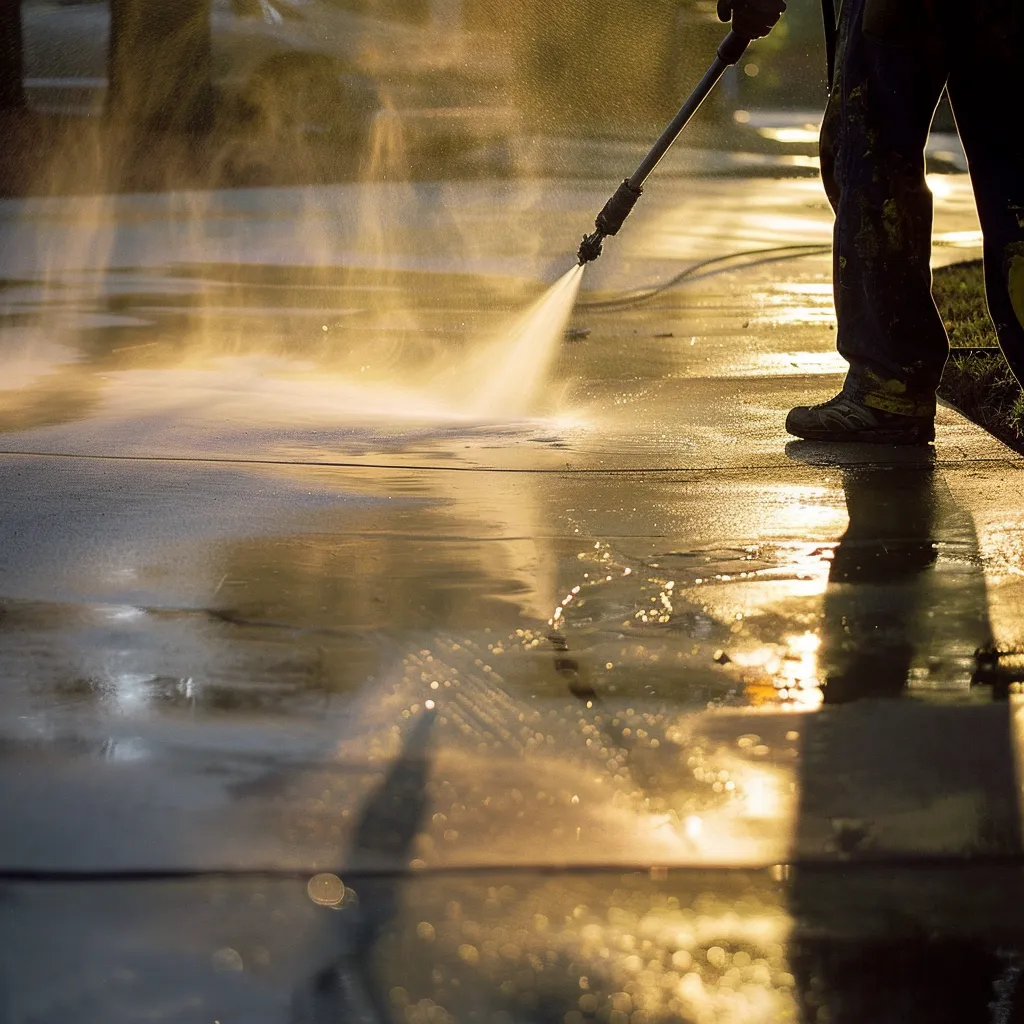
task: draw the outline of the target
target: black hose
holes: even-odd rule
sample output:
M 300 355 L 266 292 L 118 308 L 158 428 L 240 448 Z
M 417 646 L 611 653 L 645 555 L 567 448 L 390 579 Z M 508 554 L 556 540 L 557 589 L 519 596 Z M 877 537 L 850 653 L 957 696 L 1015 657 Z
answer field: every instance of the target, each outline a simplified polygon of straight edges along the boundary
M 832 246 L 813 243 L 804 243 L 735 252 L 697 262 L 662 283 L 642 288 L 615 298 L 600 300 L 584 300 L 577 303 L 577 308 L 596 311 L 622 309 L 643 303 L 685 282 L 700 279 L 712 275 L 700 272 L 713 268 L 712 274 L 735 268 L 720 265 L 752 257 L 764 257 L 741 265 L 743 268 L 828 253 Z

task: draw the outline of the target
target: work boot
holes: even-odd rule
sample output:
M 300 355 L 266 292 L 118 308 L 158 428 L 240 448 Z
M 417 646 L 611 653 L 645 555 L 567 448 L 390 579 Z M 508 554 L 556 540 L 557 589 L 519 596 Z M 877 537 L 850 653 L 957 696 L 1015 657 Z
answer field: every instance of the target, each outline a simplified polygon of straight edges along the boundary
M 916 416 L 897 414 L 867 407 L 842 392 L 828 401 L 814 406 L 797 406 L 789 412 L 786 422 L 787 433 L 807 440 L 835 442 L 862 442 L 897 445 L 923 445 L 934 440 L 934 419 L 930 416 Z

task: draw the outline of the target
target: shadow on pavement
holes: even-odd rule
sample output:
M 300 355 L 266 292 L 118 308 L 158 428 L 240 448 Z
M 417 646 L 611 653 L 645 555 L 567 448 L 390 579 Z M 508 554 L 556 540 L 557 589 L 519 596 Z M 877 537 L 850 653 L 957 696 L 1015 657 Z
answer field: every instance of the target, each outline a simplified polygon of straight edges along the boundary
M 372 972 L 372 959 L 378 940 L 394 919 L 401 903 L 402 875 L 367 881 L 360 887 L 359 906 L 354 912 L 338 912 L 339 908 L 324 911 L 334 916 L 325 927 L 336 934 L 325 944 L 343 949 L 341 956 L 320 968 L 296 993 L 291 1012 L 294 1024 L 319 1024 L 342 1021 L 385 1021 L 391 1019 Z M 402 751 L 363 810 L 357 826 L 349 855 L 369 863 L 408 862 L 426 810 L 430 739 L 436 714 L 429 710 L 422 713 L 406 737 Z
M 821 655 L 824 707 L 805 721 L 797 852 L 820 865 L 796 869 L 789 894 L 798 936 L 791 953 L 804 1022 L 955 1024 L 1022 1019 L 1020 936 L 1000 932 L 988 900 L 958 869 L 935 871 L 934 864 L 962 865 L 975 858 L 1012 861 L 1021 851 L 1014 747 L 1008 706 L 972 687 L 971 651 L 991 638 L 984 581 L 973 521 L 949 496 L 929 449 L 897 453 L 898 465 L 865 464 L 860 446 L 849 446 L 848 461 L 833 449 L 828 458 L 840 467 L 850 523 L 834 552 L 824 603 Z M 999 883 L 1007 906 L 1019 906 L 1020 879 L 1013 870 Z M 786 453 L 802 461 L 818 461 L 820 446 L 790 444 Z
M 937 562 L 936 531 L 938 512 L 933 467 L 929 466 L 894 472 L 888 469 L 844 469 L 842 477 L 850 525 L 835 549 L 824 604 L 822 661 L 826 671 L 825 704 L 839 704 L 871 697 L 897 697 L 906 688 L 920 635 L 920 619 L 927 611 L 928 576 Z M 969 587 L 985 587 L 980 572 L 966 581 Z

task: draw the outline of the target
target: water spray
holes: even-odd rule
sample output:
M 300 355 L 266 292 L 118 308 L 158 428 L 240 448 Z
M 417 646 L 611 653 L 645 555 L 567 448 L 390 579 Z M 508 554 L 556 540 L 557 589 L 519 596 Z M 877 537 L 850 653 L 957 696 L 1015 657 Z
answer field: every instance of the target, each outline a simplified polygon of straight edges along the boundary
M 604 238 L 616 235 L 642 194 L 645 182 L 728 68 L 740 60 L 751 40 L 730 31 L 718 48 L 716 58 L 686 101 L 630 177 L 622 182 L 597 216 L 593 233 L 584 236 L 578 251 L 578 262 L 581 267 L 601 256 Z
M 493 340 L 452 372 L 443 373 L 441 382 L 447 393 L 470 397 L 464 411 L 473 416 L 497 415 L 505 417 L 527 415 L 535 405 L 557 352 L 558 343 L 565 335 L 581 283 L 584 267 L 600 255 L 604 238 L 616 234 L 642 194 L 644 183 L 725 72 L 741 58 L 751 40 L 731 31 L 718 48 L 716 59 L 629 179 L 623 181 L 595 219 L 595 231 L 584 237 L 578 252 L 578 263 L 553 284 L 524 314 L 502 329 Z

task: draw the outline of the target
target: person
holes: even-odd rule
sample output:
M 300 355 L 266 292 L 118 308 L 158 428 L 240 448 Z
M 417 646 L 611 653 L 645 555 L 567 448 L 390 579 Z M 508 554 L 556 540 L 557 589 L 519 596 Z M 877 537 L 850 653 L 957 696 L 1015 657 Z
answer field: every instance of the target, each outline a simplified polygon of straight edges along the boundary
M 822 177 L 835 217 L 833 268 L 838 350 L 850 365 L 842 391 L 828 402 L 791 409 L 786 422 L 787 432 L 808 440 L 924 444 L 934 439 L 935 394 L 949 350 L 945 329 L 931 295 L 932 196 L 926 184 L 924 152 L 931 121 L 944 88 L 949 96 L 968 161 L 983 234 L 987 301 L 1002 351 L 1017 380 L 1024 383 L 1024 139 L 1016 106 L 1020 93 L 1018 62 L 1024 47 L 1024 2 L 1012 0 L 843 0 L 839 18 L 836 63 L 820 139 Z M 721 0 L 718 15 L 740 33 L 756 38 L 771 31 L 786 6 L 781 0 Z

